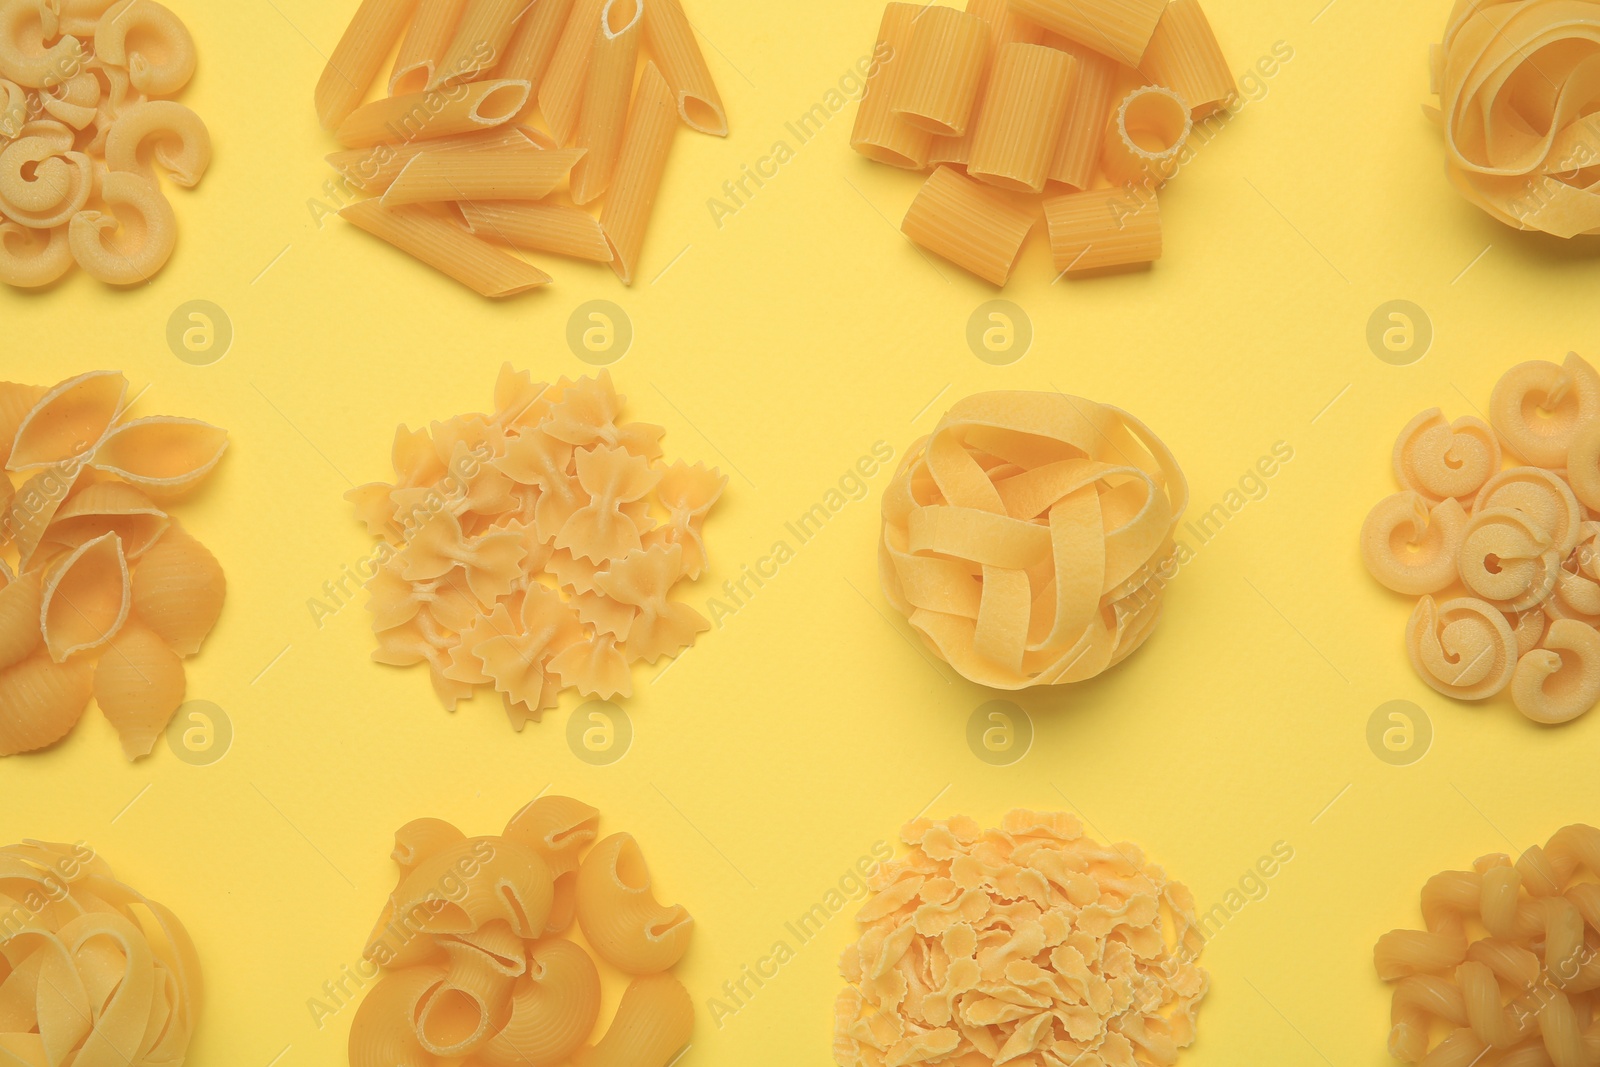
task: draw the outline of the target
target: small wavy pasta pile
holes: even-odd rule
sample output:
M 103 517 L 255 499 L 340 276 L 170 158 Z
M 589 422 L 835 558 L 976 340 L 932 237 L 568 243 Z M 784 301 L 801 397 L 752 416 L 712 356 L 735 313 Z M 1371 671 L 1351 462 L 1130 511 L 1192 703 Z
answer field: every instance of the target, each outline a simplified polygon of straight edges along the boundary
M 1423 681 L 1442 694 L 1462 700 L 1486 700 L 1508 689 L 1516 708 L 1535 722 L 1557 725 L 1580 717 L 1600 702 L 1600 396 L 1600 373 L 1574 353 L 1562 365 L 1537 360 L 1515 366 L 1500 379 L 1491 396 L 1489 423 L 1470 415 L 1449 422 L 1437 408 L 1421 413 L 1402 430 L 1393 450 L 1394 471 L 1403 491 L 1381 500 L 1366 518 L 1361 534 L 1361 555 L 1371 575 L 1390 590 L 1420 598 L 1405 631 L 1411 663 Z
M 1450 180 L 1467 199 L 1501 222 L 1519 229 L 1543 231 L 1563 238 L 1600 232 L 1600 85 L 1593 81 L 1591 70 L 1600 59 L 1600 0 L 1456 0 L 1442 43 L 1431 50 L 1432 91 L 1439 97 L 1439 107 L 1424 109 L 1444 128 Z
M 1534 845 L 1515 862 L 1503 853 L 1482 857 L 1470 871 L 1449 871 L 1428 880 L 1420 899 L 1426 930 L 1396 930 L 1380 938 L 1373 955 L 1380 979 L 1395 984 L 1389 1050 L 1398 1061 L 1441 1067 L 1464 1067 L 1479 1063 L 1502 1067 L 1589 1067 L 1600 1060 L 1600 998 L 1600 883 L 1600 829 L 1578 824 L 1558 831 L 1543 849 Z
M 1020 811 L 1007 813 L 999 829 L 984 830 L 971 818 L 917 819 L 901 831 L 910 853 L 883 866 L 868 880 L 872 895 L 857 916 L 863 934 L 840 960 L 847 984 L 836 1002 L 835 1060 L 839 1067 L 900 1067 L 907 1064 L 985 1066 L 1012 1063 L 1049 1067 L 1128 1067 L 1173 1064 L 1194 1039 L 1197 1010 L 1209 987 L 1208 975 L 1194 963 L 1205 941 L 1195 921 L 1193 896 L 1132 844 L 1102 845 L 1084 836 L 1074 815 Z
M 708 566 L 702 526 L 727 481 L 716 469 L 662 461 L 663 427 L 621 420 L 625 398 L 616 392 L 608 374 L 548 386 L 506 364 L 496 385 L 494 414 L 463 415 L 415 432 L 401 425 L 392 448 L 396 482 L 364 484 L 346 495 L 379 543 L 368 588 L 379 648 L 373 659 L 393 666 L 429 665 L 436 695 L 450 711 L 485 684 L 500 693 L 516 730 L 557 705 L 565 688 L 602 699 L 632 695 L 631 665 L 678 655 L 711 626 L 696 610 L 669 597 L 678 582 L 698 579 Z
M 1116 408 L 1060 393 L 999 392 L 968 397 L 949 411 L 930 435 L 912 445 L 884 496 L 879 575 L 885 595 L 937 653 L 968 680 L 1006 691 L 1090 679 L 1129 657 L 1150 636 L 1159 618 L 1173 554 L 1172 536 L 1187 505 L 1188 485 L 1169 449 L 1137 419 Z
M 202 1008 L 202 981 L 198 955 L 182 924 L 170 911 L 117 880 L 108 864 L 87 847 L 31 842 L 0 848 L 0 1004 L 0 1051 L 6 1063 L 34 1067 L 74 1064 L 83 1067 L 181 1067 Z
M 393 855 L 402 872 L 364 952 L 383 974 L 362 1002 L 352 1025 L 348 1047 L 350 1067 L 440 1067 L 465 1061 L 480 1067 L 540 1067 L 571 1062 L 586 1067 L 666 1067 L 692 1037 L 694 1014 L 690 995 L 670 971 L 685 954 L 693 932 L 693 920 L 682 907 L 657 904 L 644 857 L 632 836 L 620 833 L 597 842 L 600 812 L 571 798 L 547 796 L 534 801 L 511 819 L 500 836 L 469 838 L 447 822 L 423 818 L 398 830 Z M 614 1016 L 598 1043 L 588 1045 L 600 1016 L 602 979 L 594 957 L 631 978 Z M 576 920 L 589 950 L 566 935 Z
M 196 489 L 217 466 L 228 444 L 226 432 L 196 420 L 165 416 L 129 417 L 126 378 L 119 372 L 97 370 L 48 388 L 0 382 L 0 465 L 8 474 L 0 477 L 0 758 L 50 747 L 72 732 L 92 697 L 117 731 L 129 761 L 148 756 L 186 694 L 183 660 L 198 653 L 221 613 L 226 583 L 218 561 L 169 514 L 170 506 Z
M 178 224 L 156 174 L 163 170 L 174 185 L 193 188 L 211 163 L 212 149 L 208 131 L 195 112 L 172 100 L 188 83 L 196 67 L 196 45 L 181 20 L 156 0 L 0 0 L 0 283 L 27 289 L 50 286 L 76 265 L 107 285 L 124 286 L 146 283 L 165 266 L 175 247 Z

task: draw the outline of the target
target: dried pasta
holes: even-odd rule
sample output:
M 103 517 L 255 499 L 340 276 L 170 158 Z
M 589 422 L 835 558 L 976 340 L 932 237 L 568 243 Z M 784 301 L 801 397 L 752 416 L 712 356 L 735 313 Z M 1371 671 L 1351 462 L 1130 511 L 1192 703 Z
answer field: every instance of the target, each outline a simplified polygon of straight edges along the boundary
M 600 29 L 602 13 L 608 0 L 576 0 L 537 93 L 541 114 L 559 143 L 569 143 L 576 128 L 592 50 Z
M 315 106 L 324 129 L 336 130 L 354 113 L 378 76 L 383 61 L 399 42 L 418 6 L 418 0 L 361 0 L 357 13 L 329 57 L 315 90 Z
M 530 11 L 526 12 L 519 18 L 505 55 L 494 72 L 498 77 L 525 80 L 536 87 L 541 84 L 571 12 L 574 0 L 538 0 Z
M 1157 188 L 1177 172 L 1184 146 L 1192 129 L 1192 119 L 1188 102 L 1171 89 L 1159 86 L 1144 86 L 1130 92 L 1117 107 L 1107 133 L 1102 165 L 1107 175 L 1116 183 L 1126 186 L 1147 185 Z
M 423 92 L 381 99 L 357 108 L 335 130 L 335 138 L 344 148 L 364 148 L 382 144 L 431 139 L 479 131 L 502 125 L 516 117 L 529 97 L 530 87 L 523 81 L 491 80 L 466 84 L 453 94 Z
M 1505 854 L 1487 854 L 1466 871 L 1446 871 L 1427 881 L 1420 897 L 1425 930 L 1395 930 L 1380 937 L 1373 952 L 1378 977 L 1394 986 L 1388 1051 L 1404 1063 L 1466 1064 L 1498 1054 L 1495 1063 L 1579 1067 L 1594 1060 L 1594 1029 L 1589 1023 L 1600 978 L 1600 960 L 1592 943 L 1600 925 L 1600 890 L 1592 880 L 1600 871 L 1600 830 L 1580 824 L 1559 829 L 1544 846 L 1532 846 L 1516 860 Z
M 423 151 L 406 164 L 379 200 L 384 209 L 412 204 L 445 201 L 510 200 L 541 201 L 550 195 L 570 175 L 586 154 L 583 148 L 547 150 L 528 144 L 492 148 L 484 147 L 470 151 L 454 150 L 439 152 Z
M 1038 193 L 1044 188 L 1067 111 L 1070 91 L 1075 77 L 1076 61 L 1068 54 L 1043 45 L 1007 44 L 997 51 L 991 81 L 973 141 L 968 169 L 969 176 L 1013 192 Z
M 161 166 L 175 184 L 191 189 L 201 181 L 212 160 L 212 147 L 208 131 L 197 114 L 181 104 L 165 100 L 152 100 L 132 106 L 121 112 L 108 131 L 105 152 L 106 165 L 113 171 L 128 171 L 150 180 L 154 175 L 149 159 Z
M 1061 394 L 1008 392 L 973 395 L 952 407 L 929 436 L 912 445 L 884 497 L 880 576 L 885 596 L 931 649 L 971 682 L 1006 690 L 1081 681 L 1098 675 L 1134 653 L 1155 630 L 1170 575 L 1171 539 L 1187 505 L 1188 486 L 1171 452 L 1142 423 L 1120 409 Z
M 1153 36 L 1139 64 L 1140 70 L 1156 84 L 1170 89 L 1186 102 L 1196 116 L 1204 116 L 1225 103 L 1237 93 L 1237 85 L 1199 0 L 1171 0 L 1164 9 Z
M 644 30 L 648 47 L 665 79 L 677 97 L 679 114 L 687 126 L 700 132 L 725 137 L 729 129 L 725 108 L 680 0 L 648 0 L 644 13 Z
M 1037 217 L 995 191 L 961 174 L 953 167 L 940 166 L 926 182 L 902 222 L 902 232 L 916 244 L 999 286 L 1005 286 Z
M 437 693 L 448 709 L 486 685 L 499 693 L 516 730 L 557 704 L 564 688 L 602 699 L 632 695 L 631 664 L 678 655 L 710 626 L 694 609 L 670 598 L 674 588 L 705 569 L 703 525 L 726 480 L 714 470 L 662 463 L 661 427 L 627 421 L 609 375 L 546 386 L 507 366 L 501 372 L 490 413 L 458 417 L 416 433 L 400 428 L 393 453 L 396 481 L 358 487 L 348 495 L 369 531 L 384 540 L 384 563 L 368 585 L 379 662 L 397 666 L 427 665 Z
M 128 617 L 131 605 L 131 586 L 128 562 L 117 534 L 109 533 L 85 543 L 51 564 L 44 574 L 41 607 L 41 632 L 47 649 L 58 664 L 66 662 L 77 654 L 98 650 L 118 634 Z
M 358 1007 L 348 1042 L 350 1067 L 439 1067 L 465 1059 L 485 1067 L 552 1067 L 565 1062 L 622 1067 L 665 1067 L 693 1036 L 693 1008 L 688 993 L 669 973 L 634 978 L 604 1035 L 591 1045 L 602 1001 L 601 972 L 585 947 L 562 936 L 570 923 L 553 919 L 552 902 L 559 906 L 561 882 L 569 881 L 614 839 L 625 839 L 633 850 L 628 862 L 644 866 L 631 837 L 619 834 L 591 850 L 601 816 L 595 809 L 567 797 L 541 796 L 513 817 L 500 836 L 470 838 L 440 820 L 419 820 L 399 829 L 393 855 L 401 869 L 398 883 L 369 938 L 365 954 L 382 976 Z M 612 907 L 628 913 L 630 904 L 607 898 L 593 916 L 609 921 Z M 685 941 L 692 926 L 686 921 L 678 927 Z
M 127 70 L 132 87 L 147 96 L 164 97 L 178 93 L 188 84 L 197 66 L 197 51 L 192 37 L 183 23 L 172 11 L 154 0 L 122 0 L 106 10 L 96 24 L 94 32 L 94 53 L 97 60 L 108 66 Z
M 176 218 L 169 203 L 156 185 L 136 174 L 113 171 L 105 175 L 100 185 L 105 210 L 85 210 L 73 215 L 68 231 L 70 247 L 76 262 L 85 272 L 108 285 L 128 286 L 146 283 L 168 263 L 178 240 Z
M 131 761 L 147 757 L 181 704 L 185 694 L 185 671 L 182 660 L 157 633 L 135 623 L 123 627 L 107 646 L 95 671 L 94 692 L 96 703 L 119 734 L 125 756 Z
M 413 18 L 405 32 L 388 82 L 389 96 L 400 96 L 423 91 L 432 85 L 436 74 L 444 69 L 444 55 L 456 33 L 467 0 L 420 0 Z
M 1102 53 L 1127 66 L 1137 66 L 1155 33 L 1168 0 L 1009 0 L 1019 14 L 1077 43 Z
M 329 154 L 325 160 L 361 191 L 377 196 L 383 194 L 411 161 L 424 152 L 497 149 L 512 147 L 553 147 L 553 142 L 543 143 L 536 132 L 526 127 L 508 125 L 448 137 L 408 142 L 398 145 L 381 145 L 366 149 L 347 149 Z
M 572 172 L 572 199 L 580 206 L 597 200 L 610 186 L 627 121 L 645 12 L 643 0 L 609 0 L 603 8 L 589 66 L 583 104 L 576 131 L 576 143 L 583 154 Z
M 985 58 L 985 68 L 992 64 L 996 51 L 1007 44 L 1042 44 L 1046 33 L 1042 28 L 1015 14 L 1006 0 L 968 0 L 966 11 L 983 19 L 988 25 L 988 45 Z M 970 161 L 973 137 L 988 93 L 988 81 L 986 75 L 980 83 L 973 105 L 972 119 L 965 134 L 958 137 L 934 137 L 926 160 L 930 166 L 948 162 L 965 166 Z
M 647 63 L 638 85 L 620 147 L 611 192 L 601 212 L 600 223 L 612 251 L 611 267 L 625 285 L 631 286 L 677 127 L 671 89 L 653 62 Z
M 839 1067 L 900 1063 L 978 1067 L 1008 1063 L 1172 1064 L 1195 1039 L 1198 1010 L 1209 989 L 1209 975 L 1195 963 L 1204 944 L 1192 894 L 1130 843 L 1103 845 L 1085 836 L 1074 815 L 1020 811 L 1008 812 L 999 828 L 985 830 L 973 818 L 916 819 L 900 832 L 909 852 L 882 865 L 868 877 L 869 896 L 857 917 L 861 937 L 840 958 L 845 986 L 835 1004 L 834 1054 Z
M 1045 212 L 1053 262 L 1060 273 L 1071 274 L 1148 264 L 1160 258 L 1163 250 L 1160 205 L 1154 191 L 1142 187 L 1136 194 L 1122 188 L 1070 193 L 1045 201 Z
M 463 202 L 460 207 L 469 229 L 480 237 L 503 242 L 526 250 L 541 251 L 604 263 L 612 262 L 613 253 L 598 220 L 588 212 L 558 204 L 484 201 Z
M 1393 447 L 1393 469 L 1403 491 L 1380 502 L 1368 517 L 1361 534 L 1363 560 L 1375 579 L 1396 592 L 1421 597 L 1406 626 L 1406 647 L 1415 671 L 1429 687 L 1460 700 L 1487 700 L 1505 691 L 1527 719 L 1547 725 L 1572 721 L 1600 702 L 1600 596 L 1600 527 L 1585 508 L 1600 471 L 1600 374 L 1574 353 L 1560 365 L 1536 360 L 1510 368 L 1493 389 L 1487 422 L 1469 415 L 1450 422 L 1438 408 L 1420 413 L 1403 428 Z
M 552 280 L 547 273 L 477 238 L 447 218 L 417 206 L 386 208 L 375 200 L 363 200 L 345 207 L 340 213 L 348 221 L 485 296 L 501 298 L 549 284 Z
M 893 110 L 897 81 L 908 76 L 909 64 L 907 57 L 915 22 L 924 8 L 919 4 L 892 2 L 886 6 L 873 53 L 873 59 L 851 137 L 851 148 L 870 159 L 906 169 L 920 170 L 928 166 L 933 134 L 912 124 Z
M 469 80 L 494 67 L 504 54 L 514 28 L 514 22 L 527 8 L 528 0 L 467 0 L 450 43 L 429 83 L 429 88 L 436 88 L 447 82 Z
M 933 135 L 960 137 L 966 132 L 985 71 L 990 41 L 989 24 L 980 16 L 949 7 L 929 5 L 913 18 L 903 72 L 894 79 L 890 110 L 904 121 Z
M 655 901 L 648 870 L 638 844 L 627 834 L 616 834 L 595 845 L 579 869 L 575 890 L 576 916 L 586 938 L 597 955 L 620 970 L 637 975 L 653 975 L 669 970 L 684 956 L 693 932 L 693 920 L 682 906 L 662 906 Z
M 168 909 L 118 880 L 110 865 L 88 846 L 30 842 L 0 848 L 0 900 L 7 908 L 8 920 L 0 929 L 0 954 L 7 962 L 8 1011 L 0 1020 L 0 1048 L 17 1064 L 113 1063 L 123 1067 L 154 1067 L 183 1063 L 203 1005 L 202 976 L 197 952 L 182 924 Z

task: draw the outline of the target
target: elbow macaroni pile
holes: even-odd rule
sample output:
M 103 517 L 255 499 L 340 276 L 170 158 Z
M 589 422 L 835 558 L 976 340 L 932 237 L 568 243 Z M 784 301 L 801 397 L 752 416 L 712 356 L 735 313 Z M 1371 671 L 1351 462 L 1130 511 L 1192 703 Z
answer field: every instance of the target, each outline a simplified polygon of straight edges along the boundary
M 1406 646 L 1418 676 L 1441 694 L 1465 700 L 1484 700 L 1508 689 L 1517 709 L 1537 723 L 1556 724 L 1577 719 L 1600 702 L 1600 524 L 1589 517 L 1600 508 L 1600 373 L 1574 353 L 1561 365 L 1536 360 L 1515 366 L 1502 377 L 1491 395 L 1489 423 L 1469 415 L 1449 423 L 1437 408 L 1418 415 L 1402 431 L 1393 450 L 1394 469 L 1402 491 L 1381 501 L 1367 517 L 1361 533 L 1361 554 L 1372 577 L 1396 592 L 1420 597 L 1406 629 Z M 1505 455 L 1518 465 L 1502 468 Z
M 919 1064 L 977 1067 L 1014 1063 L 1059 1067 L 1129 1067 L 1173 1063 L 1194 1038 L 1196 1017 L 1210 980 L 1195 963 L 1204 941 L 1196 922 L 1192 895 L 1130 844 L 1104 846 L 1087 838 L 1070 814 L 1012 811 L 997 829 L 985 830 L 970 818 L 912 821 L 901 833 L 911 853 L 885 865 L 868 880 L 873 895 L 857 916 L 863 934 L 840 960 L 847 986 L 836 1002 L 835 1062 L 841 1067 Z
M 171 99 L 185 88 L 196 67 L 196 46 L 179 17 L 155 0 L 51 0 L 3 0 L 0 4 L 0 282 L 19 288 L 40 288 L 61 279 L 75 263 L 104 284 L 123 286 L 145 283 L 165 266 L 176 245 L 178 223 L 157 179 L 158 168 L 177 186 L 194 187 L 209 167 L 212 151 L 208 130 L 194 112 Z
M 550 284 L 550 275 L 504 250 L 504 246 L 608 263 L 626 286 L 634 282 L 646 233 L 678 123 L 718 137 L 729 132 L 724 107 L 679 0 L 363 0 L 316 88 L 317 114 L 345 149 L 328 158 L 355 187 L 372 195 L 340 212 L 347 220 L 488 297 L 505 297 Z M 400 49 L 383 99 L 361 104 L 395 46 Z M 550 133 L 519 124 L 537 106 Z M 653 58 L 637 74 L 642 49 Z M 598 218 L 587 209 L 605 197 Z M 564 183 L 568 196 L 554 197 Z
M 643 856 L 632 836 L 618 833 L 598 842 L 599 811 L 570 798 L 551 796 L 537 799 L 512 818 L 500 836 L 469 838 L 442 820 L 421 819 L 398 830 L 393 856 L 401 869 L 400 880 L 369 940 L 365 955 L 384 972 L 360 1006 L 349 1037 L 350 1067 L 435 1067 L 468 1059 L 484 1067 L 523 1067 L 574 1062 L 585 1067 L 665 1067 L 691 1039 L 694 1012 L 689 993 L 669 972 L 688 950 L 694 921 L 682 907 L 657 904 Z M 632 978 L 611 1023 L 595 1046 L 587 1046 L 601 1008 L 601 978 L 592 955 Z M 576 920 L 590 950 L 565 936 Z
M 1154 262 L 1163 252 L 1157 191 L 1189 159 L 1193 127 L 1233 100 L 1237 86 L 1198 0 L 970 0 L 964 9 L 893 2 L 886 7 L 851 144 L 872 161 L 931 174 L 905 216 L 902 229 L 913 242 L 998 286 L 1005 286 L 1039 214 L 1039 196 L 1051 182 L 1060 188 L 1042 201 L 1056 270 L 1068 275 Z
M 0 381 L 0 465 L 23 480 L 0 476 L 0 757 L 51 747 L 74 730 L 92 696 L 119 734 L 128 760 L 146 757 L 184 699 L 184 659 L 197 654 L 221 613 L 226 584 L 218 561 L 170 515 L 171 505 L 196 489 L 218 465 L 227 447 L 227 432 L 196 420 L 162 416 L 127 418 L 127 381 L 120 372 L 100 371 L 73 378 L 49 389 Z

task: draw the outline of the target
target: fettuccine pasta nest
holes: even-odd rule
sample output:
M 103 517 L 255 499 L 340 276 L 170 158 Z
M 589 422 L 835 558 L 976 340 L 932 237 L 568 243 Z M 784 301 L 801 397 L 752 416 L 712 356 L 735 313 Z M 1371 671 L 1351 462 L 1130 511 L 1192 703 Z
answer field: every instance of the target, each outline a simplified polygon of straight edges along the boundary
M 1172 536 L 1187 505 L 1188 485 L 1171 452 L 1143 423 L 1119 409 L 1062 393 L 996 392 L 966 398 L 949 411 L 930 435 L 912 445 L 884 496 L 880 572 L 884 594 L 934 650 L 968 680 L 1005 690 L 1086 680 L 1116 665 L 1140 648 L 1154 630 L 1175 565 Z
M 1431 50 L 1432 87 L 1440 105 L 1425 109 L 1444 129 L 1450 179 L 1467 199 L 1503 223 L 1524 230 L 1538 230 L 1563 238 L 1600 233 L 1600 102 L 1600 82 L 1593 73 L 1600 60 L 1600 3 L 1595 0 L 1456 0 L 1442 42 Z

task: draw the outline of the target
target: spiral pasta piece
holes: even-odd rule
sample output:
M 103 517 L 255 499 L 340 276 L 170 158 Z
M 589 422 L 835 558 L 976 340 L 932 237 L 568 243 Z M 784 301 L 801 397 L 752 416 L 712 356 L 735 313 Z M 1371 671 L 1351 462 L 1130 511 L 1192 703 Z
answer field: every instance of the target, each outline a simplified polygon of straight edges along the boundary
M 7 220 L 0 220 L 0 284 L 23 288 L 41 288 L 52 284 L 69 272 L 74 263 L 66 225 L 43 231 L 31 228 Z
M 1513 453 L 1532 465 L 1556 470 L 1566 463 L 1572 440 L 1580 430 L 1600 419 L 1600 377 L 1592 366 L 1574 353 L 1561 366 L 1545 361 L 1529 361 L 1512 367 L 1497 383 L 1491 395 L 1490 416 L 1492 424 Z
M 1501 468 L 1502 458 L 1500 443 L 1492 428 L 1479 418 L 1468 415 L 1449 423 L 1438 408 L 1420 413 L 1401 431 L 1394 448 L 1393 463 L 1396 476 L 1402 487 L 1419 493 L 1431 500 L 1453 497 L 1463 504 L 1470 502 L 1489 478 Z
M 1483 485 L 1473 505 L 1474 515 L 1492 508 L 1510 508 L 1521 512 L 1547 536 L 1563 560 L 1576 548 L 1582 531 L 1583 513 L 1575 496 L 1564 479 L 1554 472 L 1534 467 L 1514 467 L 1495 474 Z
M 1457 561 L 1467 529 L 1467 514 L 1452 495 L 1431 506 L 1423 494 L 1409 490 L 1381 500 L 1365 520 L 1361 537 L 1362 558 L 1370 574 L 1383 585 L 1397 592 L 1415 595 L 1439 592 L 1457 580 Z
M 654 975 L 674 967 L 686 951 L 693 932 L 693 919 L 682 906 L 663 906 L 655 901 L 649 871 L 637 842 L 628 834 L 616 834 L 597 844 L 579 869 L 576 887 L 576 916 L 587 940 L 601 958 L 629 974 Z
M 90 56 L 82 41 L 70 35 L 47 42 L 40 0 L 0 0 L 0 76 L 27 88 L 40 89 L 57 84 L 81 68 Z
M 1505 617 L 1494 605 L 1474 598 L 1458 598 L 1437 606 L 1431 596 L 1423 596 L 1407 625 L 1407 648 L 1414 668 L 1423 681 L 1444 695 L 1464 700 L 1481 700 L 1495 695 L 1508 685 L 1517 666 L 1516 640 Z
M 149 179 L 155 177 L 149 159 L 167 171 L 172 181 L 181 186 L 194 188 L 202 179 L 212 160 L 212 144 L 208 130 L 197 114 L 182 104 L 164 100 L 153 100 L 137 104 L 121 112 L 109 128 L 105 148 L 106 165 L 113 171 L 128 171 Z
M 1541 648 L 1529 652 L 1519 661 L 1511 687 L 1513 699 L 1519 711 L 1535 722 L 1554 724 L 1568 722 L 1588 712 L 1600 699 L 1600 634 L 1591 626 L 1577 620 L 1557 619 L 1551 625 Z
M 1467 524 L 1458 561 L 1458 570 L 1462 583 L 1476 595 L 1507 612 L 1523 611 L 1544 603 L 1555 590 L 1563 556 L 1545 531 L 1525 512 L 1510 508 L 1491 508 L 1477 511 Z
M 189 81 L 198 65 L 194 40 L 181 20 L 170 10 L 154 0 L 123 0 L 107 11 L 97 25 L 94 42 L 95 54 L 102 62 L 127 69 L 133 86 L 149 96 L 169 96 L 179 92 Z
M 74 258 L 84 270 L 99 280 L 112 285 L 133 285 L 147 282 L 168 262 L 177 242 L 176 219 L 169 202 L 155 184 L 133 173 L 109 172 L 102 181 L 102 199 L 109 210 L 82 210 L 71 218 L 69 237 Z M 124 215 L 118 215 L 116 208 L 123 208 Z
M 0 76 L 0 139 L 13 139 L 20 136 L 22 129 L 29 119 L 29 100 L 23 86 Z
M 91 159 L 50 135 L 22 136 L 0 150 L 0 213 L 15 223 L 37 230 L 50 230 L 67 224 L 85 207 L 94 186 Z

